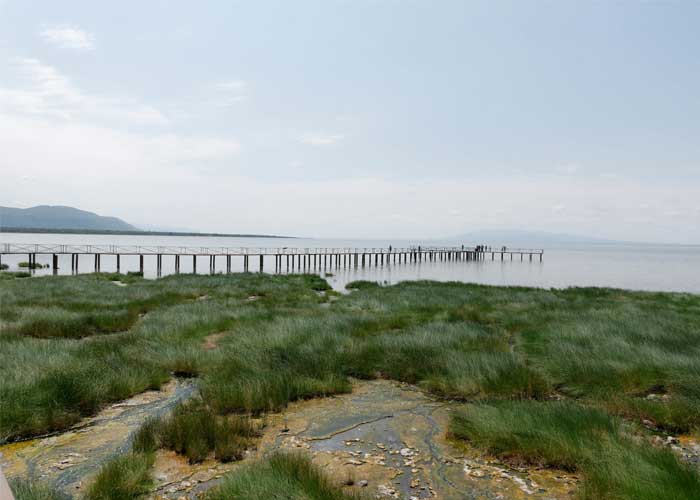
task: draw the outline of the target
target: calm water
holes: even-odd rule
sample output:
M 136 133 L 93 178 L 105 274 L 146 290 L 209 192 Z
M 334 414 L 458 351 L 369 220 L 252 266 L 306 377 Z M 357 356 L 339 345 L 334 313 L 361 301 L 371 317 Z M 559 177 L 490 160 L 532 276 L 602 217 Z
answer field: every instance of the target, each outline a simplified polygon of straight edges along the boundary
M 499 285 L 517 285 L 541 287 L 601 286 L 640 290 L 700 292 L 700 246 L 623 244 L 597 245 L 545 246 L 544 262 L 520 260 L 500 262 L 498 255 L 494 261 L 464 262 L 425 262 L 414 264 L 394 264 L 378 268 L 350 269 L 328 269 L 334 274 L 327 279 L 337 289 L 342 289 L 347 282 L 358 279 L 395 283 L 404 280 L 427 279 L 443 281 L 457 281 Z M 286 247 L 313 248 L 336 247 L 399 247 L 418 244 L 433 245 L 430 241 L 401 241 L 306 239 L 227 238 L 156 236 L 138 236 L 0 233 L 0 243 L 80 244 L 213 247 Z M 123 256 L 121 262 L 122 272 L 139 270 L 138 257 Z M 108 272 L 116 270 L 115 257 L 102 256 L 101 271 Z M 146 256 L 145 271 L 147 277 L 155 277 L 156 256 Z M 4 256 L 2 261 L 15 270 L 18 262 L 28 260 L 26 255 Z M 80 272 L 92 272 L 94 263 L 91 256 L 83 256 L 80 261 Z M 70 255 L 59 257 L 60 274 L 70 274 Z M 163 274 L 173 273 L 174 269 L 174 257 L 163 257 Z M 208 257 L 200 257 L 196 268 L 199 273 L 209 273 Z M 192 272 L 192 259 L 183 257 L 181 261 L 181 273 Z M 265 259 L 265 271 L 274 272 L 274 258 Z M 233 271 L 242 271 L 242 258 L 233 258 Z M 225 272 L 225 258 L 219 257 L 217 261 L 217 271 Z M 38 262 L 49 263 L 51 258 L 47 256 L 38 256 Z M 258 259 L 251 259 L 251 270 L 257 270 Z M 484 242 L 499 248 L 503 242 Z M 36 274 L 51 274 L 52 270 L 44 269 Z M 463 242 L 470 246 L 476 242 Z

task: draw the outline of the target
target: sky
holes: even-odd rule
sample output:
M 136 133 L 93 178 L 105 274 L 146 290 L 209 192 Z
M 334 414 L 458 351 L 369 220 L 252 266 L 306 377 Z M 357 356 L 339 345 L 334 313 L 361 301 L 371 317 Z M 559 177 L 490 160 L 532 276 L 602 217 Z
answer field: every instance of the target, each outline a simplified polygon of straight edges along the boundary
M 149 227 L 348 238 L 437 238 L 486 229 L 512 229 L 563 232 L 611 239 L 700 244 L 700 1 L 412 1 L 408 0 L 182 1 L 0 0 L 0 205 L 22 207 L 44 204 L 74 206 Z

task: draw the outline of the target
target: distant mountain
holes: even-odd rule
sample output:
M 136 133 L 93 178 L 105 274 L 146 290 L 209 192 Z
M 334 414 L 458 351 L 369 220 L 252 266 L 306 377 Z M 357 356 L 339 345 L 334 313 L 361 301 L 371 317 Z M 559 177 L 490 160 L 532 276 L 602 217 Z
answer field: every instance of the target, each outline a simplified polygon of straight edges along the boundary
M 7 228 L 15 228 L 65 230 L 95 230 L 118 231 L 137 231 L 137 228 L 115 217 L 108 217 L 66 206 L 54 206 L 43 205 L 24 209 L 0 206 L 0 230 Z
M 540 246 L 543 245 L 576 244 L 597 244 L 616 243 L 612 240 L 562 233 L 554 233 L 539 231 L 511 230 L 481 230 L 445 239 L 447 241 L 456 241 L 467 242 L 477 244 L 517 246 L 522 245 Z

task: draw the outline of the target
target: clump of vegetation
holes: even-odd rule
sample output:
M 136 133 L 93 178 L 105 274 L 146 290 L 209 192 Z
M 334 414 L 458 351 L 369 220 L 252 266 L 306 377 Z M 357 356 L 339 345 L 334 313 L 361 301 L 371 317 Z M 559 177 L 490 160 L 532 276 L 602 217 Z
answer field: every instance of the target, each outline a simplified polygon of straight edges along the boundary
M 218 416 L 199 399 L 178 405 L 171 414 L 165 418 L 148 420 L 135 436 L 133 447 L 136 452 L 151 452 L 161 448 L 170 449 L 187 457 L 190 463 L 201 462 L 212 453 L 217 460 L 224 462 L 241 459 L 246 449 L 251 446 L 254 438 L 260 435 L 260 428 L 253 424 L 250 418 L 241 416 Z
M 154 460 L 153 454 L 131 453 L 113 459 L 102 467 L 87 492 L 86 500 L 128 500 L 141 498 L 149 492 L 152 484 L 151 470 Z
M 375 289 L 380 287 L 380 283 L 366 280 L 356 280 L 350 282 L 345 285 L 345 288 L 349 290 Z
M 37 269 L 42 269 L 46 267 L 47 269 L 50 265 L 44 265 L 40 263 L 35 262 L 31 263 L 29 262 L 23 261 L 18 263 L 18 267 L 22 268 Z
M 206 500 L 227 500 L 233 498 L 244 498 L 248 500 L 266 500 L 274 498 L 281 498 L 317 500 L 349 500 L 362 498 L 361 496 L 344 492 L 340 486 L 333 484 L 305 455 L 277 453 L 259 463 L 250 465 L 226 477 L 221 485 L 215 488 L 206 496 Z
M 32 276 L 31 273 L 24 271 L 18 271 L 16 272 L 4 272 L 0 273 L 0 279 L 6 280 L 10 280 L 16 278 L 28 278 Z
M 4 263 L 3 263 L 1 264 L 0 265 L 0 271 L 5 271 L 9 269 L 9 265 Z
M 39 482 L 34 482 L 22 479 L 14 479 L 8 482 L 16 500 L 69 500 L 70 497 L 43 483 Z
M 487 405 L 470 405 L 452 418 L 449 431 L 455 437 L 467 440 L 500 456 L 584 473 L 584 482 L 579 492 L 582 499 L 598 500 L 627 498 L 639 500 L 672 499 L 697 499 L 700 491 L 700 476 L 688 467 L 681 464 L 670 451 L 651 447 L 648 443 L 641 443 L 626 435 L 621 421 L 601 411 L 566 402 L 503 401 Z

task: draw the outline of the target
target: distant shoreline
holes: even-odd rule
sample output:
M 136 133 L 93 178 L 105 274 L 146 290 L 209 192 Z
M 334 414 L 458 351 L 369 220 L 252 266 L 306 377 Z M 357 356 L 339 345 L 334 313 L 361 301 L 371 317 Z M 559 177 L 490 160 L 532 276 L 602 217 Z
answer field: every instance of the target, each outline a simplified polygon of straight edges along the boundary
M 100 235 L 124 235 L 147 236 L 182 236 L 205 237 L 226 237 L 249 238 L 291 239 L 297 239 L 297 237 L 276 235 L 252 234 L 201 233 L 195 232 L 155 231 L 104 230 L 86 229 L 25 228 L 19 227 L 0 227 L 0 233 L 23 233 L 46 234 L 77 234 Z

